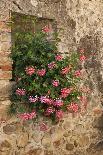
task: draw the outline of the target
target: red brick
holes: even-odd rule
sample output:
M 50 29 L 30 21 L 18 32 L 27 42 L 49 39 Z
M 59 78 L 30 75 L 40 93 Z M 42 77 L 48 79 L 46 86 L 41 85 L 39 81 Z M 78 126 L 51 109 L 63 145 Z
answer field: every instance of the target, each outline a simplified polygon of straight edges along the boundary
M 1 65 L 0 64 L 0 69 L 2 69 L 2 71 L 11 71 L 12 69 L 12 65 L 3 65 L 5 66 Z

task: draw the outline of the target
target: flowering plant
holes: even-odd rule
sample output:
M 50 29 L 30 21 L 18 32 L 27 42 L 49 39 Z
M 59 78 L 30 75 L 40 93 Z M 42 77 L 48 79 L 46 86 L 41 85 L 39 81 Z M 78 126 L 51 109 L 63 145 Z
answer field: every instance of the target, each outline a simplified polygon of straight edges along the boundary
M 78 68 L 78 63 L 85 60 L 84 54 L 80 52 L 73 52 L 70 57 L 64 56 L 58 52 L 57 47 L 57 41 L 53 39 L 54 40 L 48 40 L 47 38 L 49 31 L 50 31 L 48 27 L 44 27 L 41 31 L 34 34 L 26 33 L 21 34 L 17 34 L 17 38 L 15 41 L 15 45 L 12 51 L 12 57 L 14 64 L 14 68 L 13 73 L 16 84 L 13 89 L 12 97 L 11 98 L 12 102 L 11 106 L 11 110 L 16 112 L 18 117 L 24 120 L 35 119 L 39 114 L 57 121 L 61 119 L 66 111 L 73 112 L 78 112 L 80 109 L 80 99 L 82 96 L 81 90 L 78 89 L 78 84 L 81 79 L 81 72 Z

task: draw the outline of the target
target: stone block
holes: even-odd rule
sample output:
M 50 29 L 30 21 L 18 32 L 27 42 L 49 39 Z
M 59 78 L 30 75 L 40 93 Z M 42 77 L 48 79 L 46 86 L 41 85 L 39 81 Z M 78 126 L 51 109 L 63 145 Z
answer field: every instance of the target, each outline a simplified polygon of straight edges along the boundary
M 18 137 L 17 144 L 18 147 L 25 147 L 26 146 L 28 142 L 28 138 L 29 138 L 27 133 L 20 133 L 22 134 Z
M 0 99 L 5 98 L 10 96 L 8 95 L 10 95 L 13 83 L 8 80 L 0 80 Z M 0 76 L 0 78 L 1 78 L 1 77 Z
M 11 42 L 11 33 L 1 33 L 0 37 L 0 41 L 5 42 Z
M 1 101 L 0 104 L 0 121 L 6 121 L 10 119 L 10 116 L 8 114 L 8 110 L 11 103 L 10 100 L 4 100 L 6 101 Z
M 0 70 L 0 80 L 6 79 L 4 80 L 12 79 L 12 72 L 10 71 L 4 71 Z
M 3 51 L 9 51 L 11 47 L 11 43 L 9 41 L 7 42 L 0 42 L 0 50 Z
M 11 28 L 6 22 L 0 21 L 0 32 L 11 32 Z
M 3 132 L 8 135 L 19 133 L 21 130 L 22 132 L 22 127 L 20 123 L 18 122 L 13 122 L 8 124 L 4 126 L 3 127 Z
M 6 151 L 9 151 L 10 150 L 12 146 L 8 140 L 5 140 L 1 142 L 0 145 L 0 151 L 4 151 L 2 152 Z
M 11 71 L 12 69 L 12 65 L 0 65 L 0 69 L 3 71 Z

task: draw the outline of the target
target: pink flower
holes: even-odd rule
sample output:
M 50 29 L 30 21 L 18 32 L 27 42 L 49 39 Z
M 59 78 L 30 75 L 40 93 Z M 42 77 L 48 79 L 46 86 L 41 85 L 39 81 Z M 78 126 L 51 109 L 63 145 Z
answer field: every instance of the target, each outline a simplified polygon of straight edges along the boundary
M 24 96 L 26 92 L 25 89 L 20 89 L 19 87 L 16 91 L 16 94 L 20 96 Z
M 56 118 L 59 120 L 63 118 L 63 111 L 61 110 L 57 110 L 56 113 Z
M 48 126 L 44 123 L 43 123 L 41 124 L 40 125 L 40 131 L 44 131 L 48 130 Z
M 55 58 L 57 61 L 60 61 L 64 58 L 60 55 L 56 55 Z
M 56 63 L 54 61 L 50 63 L 49 62 L 48 67 L 50 69 L 52 69 L 56 67 Z
M 80 49 L 79 51 L 81 54 L 84 53 L 84 49 Z
M 87 58 L 83 55 L 81 56 L 80 57 L 80 61 L 85 61 L 86 59 Z
M 34 111 L 30 113 L 27 113 L 19 114 L 18 117 L 23 120 L 27 120 L 32 119 L 36 117 L 36 112 Z
M 38 70 L 37 73 L 39 76 L 44 76 L 46 74 L 46 70 L 44 69 L 40 69 L 42 70 Z
M 50 32 L 50 30 L 49 26 L 46 26 L 42 28 L 42 31 L 46 33 Z
M 64 102 L 60 99 L 56 99 L 53 104 L 55 106 L 59 107 L 63 106 Z
M 58 87 L 59 83 L 59 80 L 54 80 L 53 79 L 52 84 L 54 87 Z
M 82 71 L 79 70 L 75 71 L 74 75 L 77 77 L 80 77 L 81 76 L 81 72 Z
M 30 67 L 26 67 L 25 71 L 27 75 L 31 75 L 30 76 L 35 73 L 35 68 L 32 66 L 28 66 Z
M 77 113 L 75 112 L 78 112 L 79 108 L 78 104 L 75 103 L 71 103 L 67 108 L 69 111 Z
M 55 110 L 51 107 L 48 107 L 45 112 L 46 117 L 47 116 L 50 116 L 50 114 L 54 113 Z
M 70 72 L 71 66 L 68 67 L 67 65 L 67 67 L 63 68 L 61 72 L 63 74 L 68 74 L 69 70 Z
M 29 98 L 30 103 L 36 103 L 34 102 L 38 101 L 38 97 L 36 95 L 35 97 L 31 96 Z
M 65 98 L 71 93 L 72 89 L 73 88 L 64 88 L 62 89 L 61 90 L 61 97 Z
M 53 102 L 53 100 L 46 96 L 41 96 L 40 99 L 41 104 L 42 103 L 47 103 L 45 104 L 51 105 Z

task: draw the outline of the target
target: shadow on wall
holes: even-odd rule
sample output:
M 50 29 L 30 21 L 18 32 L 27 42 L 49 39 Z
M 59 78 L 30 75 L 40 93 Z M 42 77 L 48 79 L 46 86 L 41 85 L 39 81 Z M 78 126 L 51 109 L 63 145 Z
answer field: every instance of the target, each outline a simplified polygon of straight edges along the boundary
M 89 81 L 88 82 L 90 87 L 92 87 L 91 89 L 93 90 L 93 86 L 94 84 L 96 85 L 96 89 L 100 92 L 98 93 L 102 93 L 103 95 L 103 81 L 101 73 L 101 59 L 99 55 L 100 55 L 100 41 L 99 36 L 98 34 L 94 34 L 92 35 L 87 35 L 80 39 L 79 47 L 77 48 L 84 48 L 85 52 L 85 56 L 86 56 L 88 60 L 85 62 L 84 66 L 85 68 L 88 72 L 88 77 Z
M 91 90 L 94 91 L 95 88 L 97 92 L 97 94 L 101 94 L 98 97 L 98 101 L 101 101 L 101 103 L 98 102 L 97 105 L 102 104 L 103 106 L 103 81 L 101 73 L 101 66 L 100 49 L 100 38 L 98 34 L 93 34 L 91 35 L 87 35 L 80 39 L 79 45 L 78 49 L 84 48 L 85 52 L 85 56 L 87 57 L 87 61 L 85 62 L 84 67 L 86 70 L 88 74 L 88 78 L 86 82 L 88 83 Z M 96 151 L 99 152 L 103 150 L 103 112 L 101 109 L 102 113 L 102 114 L 95 118 L 93 122 L 93 127 L 97 129 L 98 129 L 99 136 L 96 138 L 98 139 L 96 143 L 93 142 L 89 148 L 89 152 L 95 153 Z M 99 99 L 100 96 L 100 100 Z

